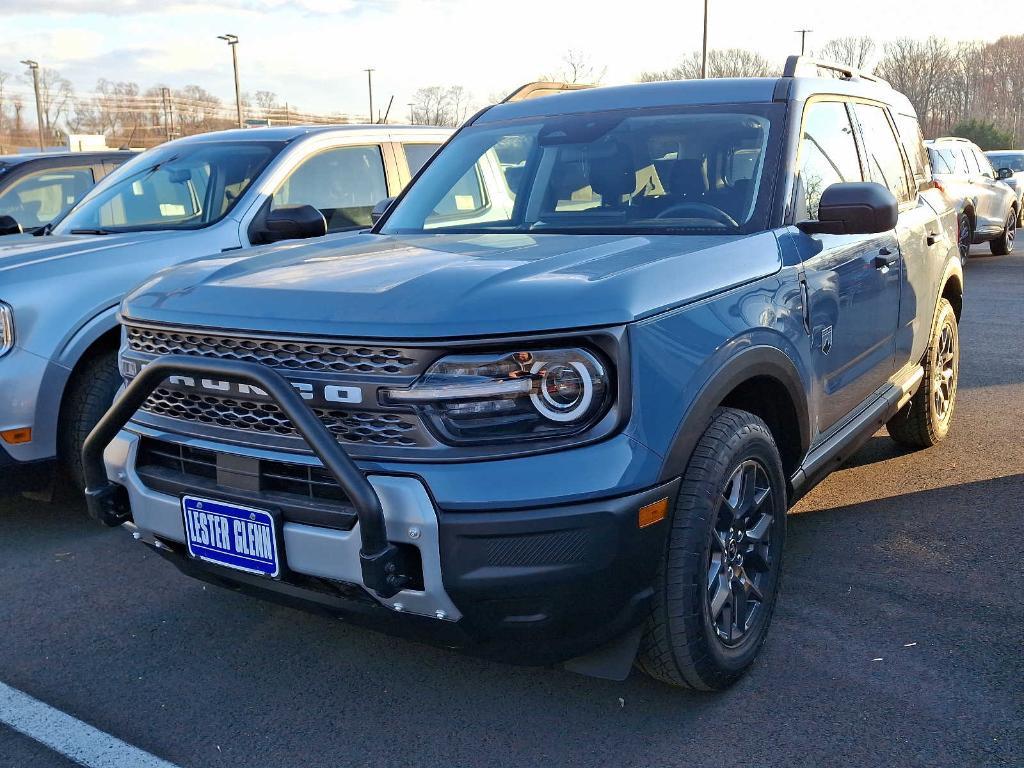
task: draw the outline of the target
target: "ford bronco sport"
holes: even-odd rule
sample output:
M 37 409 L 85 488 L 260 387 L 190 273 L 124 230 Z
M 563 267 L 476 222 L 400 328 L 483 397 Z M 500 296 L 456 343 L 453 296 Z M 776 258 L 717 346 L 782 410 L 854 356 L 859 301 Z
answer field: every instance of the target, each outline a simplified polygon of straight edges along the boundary
M 847 69 L 793 58 L 781 78 L 671 82 L 584 90 L 487 108 L 459 130 L 369 231 L 342 242 L 296 243 L 195 261 L 157 275 L 125 298 L 120 366 L 128 386 L 85 443 L 89 511 L 110 526 L 122 524 L 187 574 L 279 600 L 336 612 L 405 635 L 516 662 L 551 663 L 606 677 L 625 677 L 633 663 L 670 684 L 713 690 L 729 685 L 749 667 L 765 640 L 779 589 L 788 508 L 883 425 L 901 445 L 926 448 L 946 437 L 956 402 L 962 281 L 954 214 L 933 184 L 911 103 L 884 83 Z

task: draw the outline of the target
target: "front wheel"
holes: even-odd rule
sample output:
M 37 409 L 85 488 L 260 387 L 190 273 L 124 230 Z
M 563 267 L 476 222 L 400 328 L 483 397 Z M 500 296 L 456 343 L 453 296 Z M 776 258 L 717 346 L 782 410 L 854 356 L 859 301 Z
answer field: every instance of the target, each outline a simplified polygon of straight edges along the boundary
M 1017 215 L 1015 210 L 1011 209 L 1006 220 L 1004 229 L 1000 236 L 994 240 L 990 242 L 990 249 L 993 255 L 1007 255 L 1013 252 L 1017 221 Z
M 722 690 L 737 681 L 753 662 L 765 640 L 775 606 L 780 577 L 787 511 L 785 477 L 779 453 L 768 427 L 760 418 L 744 410 L 719 408 L 696 447 L 683 476 L 656 585 L 652 611 L 646 624 L 637 663 L 646 674 L 669 684 L 703 690 Z
M 84 363 L 69 385 L 61 413 L 61 422 L 60 450 L 62 462 L 72 481 L 80 491 L 86 487 L 81 453 L 85 439 L 112 404 L 122 381 L 119 371 L 116 352 L 104 352 L 96 355 Z

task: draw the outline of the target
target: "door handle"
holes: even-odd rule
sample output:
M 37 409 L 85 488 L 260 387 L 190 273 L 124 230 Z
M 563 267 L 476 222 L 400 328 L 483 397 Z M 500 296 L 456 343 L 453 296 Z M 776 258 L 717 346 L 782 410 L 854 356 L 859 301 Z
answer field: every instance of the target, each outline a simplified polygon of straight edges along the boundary
M 884 247 L 878 251 L 878 255 L 873 260 L 873 264 L 874 268 L 880 270 L 895 266 L 898 261 L 898 257 L 890 259 L 889 257 L 892 256 L 892 252 L 888 248 Z

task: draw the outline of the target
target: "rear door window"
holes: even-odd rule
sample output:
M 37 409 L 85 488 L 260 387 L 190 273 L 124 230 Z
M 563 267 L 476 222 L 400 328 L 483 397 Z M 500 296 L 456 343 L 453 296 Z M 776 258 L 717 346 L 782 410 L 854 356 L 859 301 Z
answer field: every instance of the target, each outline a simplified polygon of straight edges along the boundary
M 863 135 L 870 179 L 889 188 L 899 203 L 906 203 L 912 199 L 911 189 L 899 144 L 884 110 L 879 106 L 864 104 L 856 104 L 855 110 Z
M 310 205 L 320 210 L 326 219 L 328 233 L 371 226 L 370 214 L 374 206 L 388 196 L 386 179 L 380 146 L 368 146 L 350 146 L 328 149 L 308 158 L 290 174 L 274 194 L 272 208 L 290 205 Z
M 89 167 L 66 167 L 62 168 L 52 168 L 31 173 L 16 181 L 0 197 L 0 215 L 10 215 L 25 229 L 37 228 L 46 224 L 79 201 L 94 185 L 93 170 Z
M 403 144 L 410 176 L 411 177 L 415 175 L 436 151 L 440 145 L 436 143 L 411 143 L 407 144 Z

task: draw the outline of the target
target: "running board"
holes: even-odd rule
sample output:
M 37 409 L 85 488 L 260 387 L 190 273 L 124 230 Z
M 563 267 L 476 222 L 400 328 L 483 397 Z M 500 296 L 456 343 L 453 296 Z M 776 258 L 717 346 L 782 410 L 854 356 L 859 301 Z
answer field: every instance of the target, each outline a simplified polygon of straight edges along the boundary
M 924 370 L 921 365 L 917 365 L 902 377 L 834 434 L 810 451 L 797 471 L 791 479 L 792 494 L 790 504 L 794 503 L 808 492 L 835 469 L 848 460 L 866 441 L 913 397 L 923 380 Z

